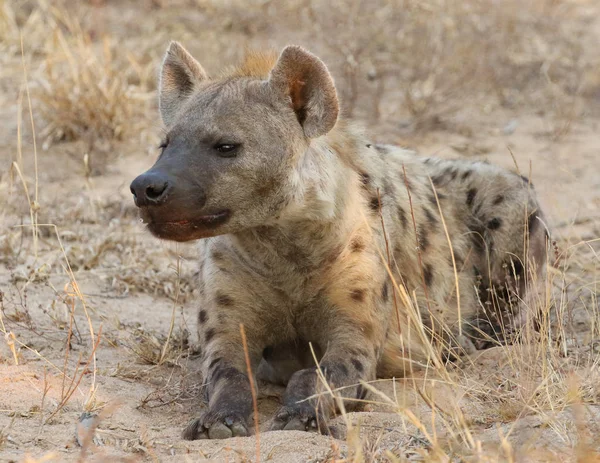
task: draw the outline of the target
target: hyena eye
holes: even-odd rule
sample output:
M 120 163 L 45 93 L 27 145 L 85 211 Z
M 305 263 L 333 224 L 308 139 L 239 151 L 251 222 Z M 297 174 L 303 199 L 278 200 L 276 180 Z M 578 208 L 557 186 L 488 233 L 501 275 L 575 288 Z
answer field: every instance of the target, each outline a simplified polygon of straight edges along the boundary
M 219 156 L 224 157 L 232 157 L 236 155 L 239 147 L 241 145 L 237 144 L 229 143 L 224 143 L 222 144 L 218 144 L 214 146 L 214 148 L 218 153 Z

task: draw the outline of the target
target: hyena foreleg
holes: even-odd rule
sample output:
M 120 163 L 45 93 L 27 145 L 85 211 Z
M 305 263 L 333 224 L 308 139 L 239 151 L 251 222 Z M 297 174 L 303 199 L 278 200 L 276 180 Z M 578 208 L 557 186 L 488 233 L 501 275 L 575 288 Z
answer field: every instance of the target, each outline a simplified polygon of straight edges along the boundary
M 248 419 L 252 411 L 252 394 L 251 387 L 247 374 L 247 367 L 239 323 L 243 323 L 247 336 L 247 345 L 252 371 L 256 371 L 262 355 L 266 340 L 262 330 L 262 323 L 258 320 L 253 320 L 253 311 L 245 310 L 235 311 L 233 299 L 221 296 L 217 301 L 229 306 L 226 316 L 219 317 L 219 325 L 212 325 L 208 322 L 201 322 L 209 317 L 201 311 L 199 318 L 200 323 L 199 336 L 203 344 L 203 358 L 201 370 L 206 386 L 205 390 L 208 401 L 208 410 L 190 422 L 184 431 L 183 437 L 188 440 L 208 438 L 217 439 L 249 435 Z M 215 309 L 214 315 L 221 314 Z
M 249 436 L 248 419 L 252 410 L 252 401 L 251 388 L 244 363 L 244 352 L 239 349 L 232 349 L 230 338 L 225 340 L 216 339 L 205 357 L 202 368 L 203 375 L 206 383 L 206 394 L 208 401 L 208 410 L 190 422 L 183 432 L 183 437 L 189 440 L 209 438 L 214 439 L 221 439 L 236 436 Z M 253 364 L 258 363 L 256 352 L 252 352 Z
M 365 397 L 366 391 L 360 382 L 372 380 L 375 376 L 377 349 L 370 345 L 369 339 L 355 326 L 341 327 L 337 328 L 342 335 L 337 337 L 331 336 L 324 355 L 319 363 L 319 367 L 329 387 L 334 392 L 335 398 L 329 394 L 318 373 L 316 366 L 300 370 L 293 374 L 288 383 L 283 399 L 283 405 L 275 416 L 271 429 L 300 430 L 308 431 L 313 430 L 326 434 L 331 432 L 326 420 L 339 408 L 336 399 L 343 400 L 346 408 L 351 409 Z

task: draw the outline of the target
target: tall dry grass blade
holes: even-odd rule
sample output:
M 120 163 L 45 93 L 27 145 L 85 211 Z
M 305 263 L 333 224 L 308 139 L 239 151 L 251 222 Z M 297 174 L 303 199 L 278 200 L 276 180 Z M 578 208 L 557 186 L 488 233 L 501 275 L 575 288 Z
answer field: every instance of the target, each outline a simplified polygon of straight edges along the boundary
M 29 80 L 25 60 L 23 38 L 22 34 L 20 35 L 21 55 L 24 81 L 29 108 L 29 112 L 32 134 L 34 162 L 34 173 L 35 177 L 33 202 L 30 202 L 30 209 L 32 213 L 32 228 L 33 238 L 34 256 L 37 261 L 38 255 L 38 233 L 37 222 L 38 212 L 40 207 L 39 202 L 39 188 L 38 159 L 36 134 L 31 97 L 29 87 Z
M 434 195 L 440 216 L 450 252 L 453 269 L 455 280 L 457 307 L 458 320 L 459 320 L 458 330 L 459 336 L 462 336 L 462 317 L 460 299 L 460 290 L 458 272 L 457 266 L 451 239 L 446 224 L 444 216 L 436 189 L 430 176 L 429 178 L 430 184 Z
M 240 324 L 240 331 L 245 357 L 248 379 L 250 384 L 253 407 L 253 416 L 256 440 L 256 462 L 260 463 L 260 433 L 258 417 L 258 411 L 256 387 L 252 371 L 246 335 L 243 324 Z

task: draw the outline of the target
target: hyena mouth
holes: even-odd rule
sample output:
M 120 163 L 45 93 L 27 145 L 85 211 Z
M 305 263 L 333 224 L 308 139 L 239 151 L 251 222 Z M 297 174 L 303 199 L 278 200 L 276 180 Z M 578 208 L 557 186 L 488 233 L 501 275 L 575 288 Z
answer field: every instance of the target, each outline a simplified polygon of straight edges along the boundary
M 215 235 L 215 229 L 224 224 L 230 218 L 231 214 L 229 210 L 224 210 L 216 213 L 193 218 L 173 221 L 157 221 L 148 215 L 142 214 L 142 220 L 146 225 L 149 231 L 154 235 L 161 238 L 177 241 L 187 241 Z

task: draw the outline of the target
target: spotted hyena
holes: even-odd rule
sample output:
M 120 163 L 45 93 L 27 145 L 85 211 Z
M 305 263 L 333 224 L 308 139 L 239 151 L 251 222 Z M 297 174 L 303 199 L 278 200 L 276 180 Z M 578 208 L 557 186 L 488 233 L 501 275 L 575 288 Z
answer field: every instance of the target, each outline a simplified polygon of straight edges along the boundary
M 242 65 L 213 78 L 179 43 L 170 44 L 160 74 L 159 107 L 167 132 L 156 165 L 133 181 L 130 187 L 147 227 L 156 237 L 177 241 L 199 240 L 200 263 L 198 328 L 209 409 L 185 428 L 184 438 L 223 438 L 248 434 L 252 401 L 240 326 L 244 326 L 251 369 L 269 380 L 287 385 L 282 407 L 273 419 L 272 428 L 328 431 L 327 418 L 336 409 L 334 399 L 324 394 L 306 401 L 319 387 L 320 371 L 350 405 L 365 395 L 364 381 L 394 376 L 497 342 L 521 316 L 516 313 L 529 281 L 543 270 L 547 231 L 530 181 L 515 173 L 483 162 L 431 159 L 394 146 L 375 144 L 350 124 L 338 120 L 338 100 L 333 79 L 322 61 L 301 47 L 288 46 L 278 55 L 250 54 Z

